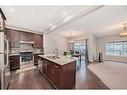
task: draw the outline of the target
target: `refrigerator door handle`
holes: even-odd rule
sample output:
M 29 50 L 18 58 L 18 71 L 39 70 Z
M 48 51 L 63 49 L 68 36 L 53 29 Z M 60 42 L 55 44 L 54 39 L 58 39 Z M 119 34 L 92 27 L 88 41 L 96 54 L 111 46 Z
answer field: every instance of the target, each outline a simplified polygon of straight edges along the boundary
M 7 39 L 5 38 L 4 38 L 7 44 L 7 65 L 6 63 L 5 68 L 8 66 L 9 62 L 8 59 L 9 61 L 9 44 Z

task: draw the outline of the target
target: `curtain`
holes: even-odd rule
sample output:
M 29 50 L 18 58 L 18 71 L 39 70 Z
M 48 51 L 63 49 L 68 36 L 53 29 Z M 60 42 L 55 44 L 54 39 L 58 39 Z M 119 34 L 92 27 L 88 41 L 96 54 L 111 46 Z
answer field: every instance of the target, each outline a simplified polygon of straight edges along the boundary
M 85 61 L 88 62 L 89 62 L 88 49 L 88 39 L 86 39 L 86 46 L 85 57 Z

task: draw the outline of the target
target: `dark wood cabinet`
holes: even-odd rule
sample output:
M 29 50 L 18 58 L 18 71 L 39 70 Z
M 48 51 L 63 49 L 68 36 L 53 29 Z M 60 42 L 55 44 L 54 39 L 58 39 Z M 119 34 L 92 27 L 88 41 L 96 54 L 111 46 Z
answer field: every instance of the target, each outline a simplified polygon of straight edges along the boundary
M 34 46 L 36 48 L 43 48 L 43 35 L 41 35 L 35 34 L 34 36 L 33 34 Z
M 44 75 L 47 76 L 47 71 L 48 71 L 47 67 L 48 61 L 43 59 L 42 70 Z
M 12 71 L 13 70 L 20 69 L 20 56 L 18 55 L 13 55 L 15 56 L 11 56 L 9 57 L 10 63 L 10 70 Z
M 42 67 L 43 73 L 50 81 L 56 88 L 60 88 L 61 83 L 60 78 L 61 80 L 60 76 L 61 74 L 60 70 L 60 66 L 52 62 L 45 59 L 43 59 Z
M 14 30 L 10 29 L 6 29 L 6 32 L 5 33 L 8 40 L 10 44 L 10 47 L 13 48 L 19 48 L 20 46 L 20 42 L 19 44 L 20 40 L 20 32 L 18 32 Z
M 26 32 L 23 31 L 20 31 L 20 41 L 31 41 L 32 43 L 33 39 L 33 35 L 35 34 Z
M 38 57 L 40 61 L 41 59 L 42 61 L 42 68 L 43 72 L 41 72 L 49 81 L 55 88 L 60 89 L 67 89 L 71 88 L 71 89 L 75 86 L 76 72 L 76 62 L 72 62 L 65 65 L 60 65 L 51 61 L 48 60 L 44 58 Z
M 53 70 L 53 84 L 58 88 L 62 88 L 62 85 L 61 82 L 62 84 L 61 77 L 62 79 L 61 75 L 62 73 L 60 67 L 56 67 L 58 68 L 54 67 Z
M 7 37 L 8 41 L 9 39 L 10 47 L 13 48 L 19 48 L 20 46 L 20 41 L 27 41 L 34 42 L 33 47 L 36 48 L 43 48 L 43 35 L 36 34 L 23 31 L 11 29 L 6 28 L 6 32 L 5 33 Z

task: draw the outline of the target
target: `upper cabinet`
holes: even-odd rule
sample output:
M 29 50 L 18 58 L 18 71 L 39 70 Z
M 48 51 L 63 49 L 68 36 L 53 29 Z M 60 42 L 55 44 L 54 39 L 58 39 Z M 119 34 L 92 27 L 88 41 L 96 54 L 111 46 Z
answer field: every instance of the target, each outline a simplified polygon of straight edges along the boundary
M 18 32 L 14 30 L 10 29 L 6 29 L 6 32 L 5 33 L 7 38 L 10 43 L 10 47 L 13 48 L 19 48 L 20 46 L 20 42 L 19 44 L 20 40 L 20 32 Z
M 35 34 L 33 37 L 34 43 L 34 47 L 37 48 L 43 48 L 43 35 L 39 35 Z
M 33 41 L 33 33 L 31 33 L 20 31 L 20 41 Z
M 21 31 L 10 29 L 6 29 L 6 33 L 5 31 L 6 36 L 9 41 L 11 49 L 12 48 L 19 48 L 20 46 L 20 41 L 27 41 L 34 42 L 34 43 L 33 47 L 36 48 L 43 48 L 43 35 L 35 34 L 27 32 Z

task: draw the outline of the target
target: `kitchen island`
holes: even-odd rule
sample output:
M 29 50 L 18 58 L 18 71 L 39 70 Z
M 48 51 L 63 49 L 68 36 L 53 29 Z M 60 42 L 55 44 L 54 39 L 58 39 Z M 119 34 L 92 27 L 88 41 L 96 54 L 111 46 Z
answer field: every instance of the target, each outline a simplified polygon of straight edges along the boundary
M 39 55 L 38 58 L 38 68 L 39 70 L 46 78 L 56 89 L 73 89 L 75 87 L 76 77 L 76 60 L 78 60 L 78 58 L 68 58 L 65 56 L 61 55 L 57 58 L 53 55 L 49 54 L 51 55 Z

